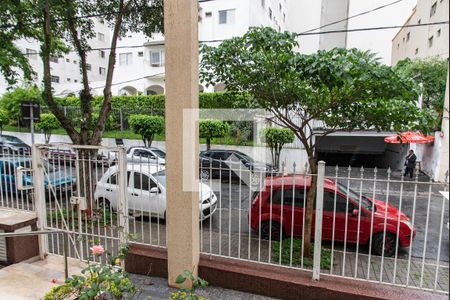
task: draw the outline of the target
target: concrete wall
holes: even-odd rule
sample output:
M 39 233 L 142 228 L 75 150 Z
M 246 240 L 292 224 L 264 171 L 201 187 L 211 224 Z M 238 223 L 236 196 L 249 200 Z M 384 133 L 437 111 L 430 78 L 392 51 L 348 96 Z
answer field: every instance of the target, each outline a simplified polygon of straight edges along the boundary
M 385 160 L 386 166 L 390 167 L 392 171 L 400 171 L 404 169 L 404 166 L 405 158 L 407 154 L 409 149 L 409 145 L 405 144 L 386 144 L 385 155 Z
M 332 23 L 337 21 L 344 20 L 348 17 L 349 7 L 350 0 L 322 0 L 321 15 L 321 19 L 320 24 L 321 26 Z M 346 48 L 347 44 L 347 32 L 339 33 L 324 34 L 320 35 L 319 40 L 319 49 L 324 50 L 329 50 L 336 47 Z M 344 21 L 323 28 L 322 31 L 347 30 L 348 26 L 348 21 Z

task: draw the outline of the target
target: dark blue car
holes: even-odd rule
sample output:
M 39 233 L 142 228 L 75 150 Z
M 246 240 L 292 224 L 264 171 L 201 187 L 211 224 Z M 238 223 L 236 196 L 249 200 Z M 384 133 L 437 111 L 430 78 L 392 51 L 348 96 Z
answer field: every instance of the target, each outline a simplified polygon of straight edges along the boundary
M 46 191 L 46 197 L 54 198 L 56 193 L 56 198 L 64 198 L 70 195 L 73 190 L 74 190 L 76 181 L 74 176 L 70 176 L 69 172 L 64 169 L 58 169 L 47 161 L 43 161 L 45 167 L 44 184 Z M 22 167 L 30 170 L 32 166 L 32 159 L 29 157 L 0 157 L 0 178 L 1 182 L 0 187 L 2 193 L 14 194 L 18 193 L 17 184 L 17 168 Z M 23 185 L 28 186 L 33 184 L 33 179 L 30 172 L 25 172 L 23 176 Z

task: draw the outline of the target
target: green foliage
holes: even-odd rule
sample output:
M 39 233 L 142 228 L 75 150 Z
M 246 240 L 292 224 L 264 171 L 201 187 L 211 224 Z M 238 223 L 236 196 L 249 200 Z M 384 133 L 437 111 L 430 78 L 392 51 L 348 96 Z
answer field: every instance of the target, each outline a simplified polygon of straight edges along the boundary
M 249 142 L 253 140 L 253 122 L 245 121 L 232 121 L 230 127 L 230 134 L 234 139 L 234 143 L 238 145 L 244 145 Z
M 128 252 L 128 245 L 123 245 L 119 250 L 118 256 L 112 256 L 107 253 L 104 253 L 107 259 L 110 255 L 109 264 L 91 264 L 81 271 L 81 275 L 74 275 L 66 280 L 64 284 L 53 288 L 50 292 L 45 295 L 44 300 L 80 299 L 89 300 L 97 299 L 101 295 L 102 299 L 132 299 L 137 290 L 133 282 L 129 279 L 128 275 L 120 266 L 121 261 L 125 258 Z
M 6 93 L 1 97 L 1 101 L 0 105 L 9 115 L 11 120 L 15 122 L 19 119 L 20 115 L 20 106 L 21 102 L 26 101 L 30 101 L 40 103 L 42 103 L 42 94 L 40 90 L 36 87 L 28 87 L 26 88 L 17 88 L 14 90 Z
M 442 117 L 444 102 L 448 65 L 447 60 L 435 57 L 433 58 L 419 59 L 411 60 L 409 58 L 398 62 L 395 68 L 396 72 L 407 78 L 412 78 L 417 83 L 419 91 L 423 93 L 423 107 L 430 108 L 436 111 L 439 117 Z M 438 125 L 440 125 L 440 118 L 438 118 Z
M 313 255 L 313 247 L 311 247 L 311 251 L 310 255 L 305 254 L 307 253 L 302 253 L 302 239 L 298 238 L 293 239 L 289 238 L 281 241 L 281 244 L 279 241 L 273 242 L 272 253 L 273 261 L 277 262 L 280 261 L 280 248 L 281 250 L 281 264 L 286 265 L 301 266 L 302 263 L 301 258 L 303 255 L 303 267 L 313 267 L 313 259 L 311 258 Z M 331 266 L 331 250 L 325 247 L 321 247 L 321 260 L 320 264 L 322 269 L 330 270 Z
M 3 126 L 8 125 L 10 120 L 10 118 L 8 114 L 5 110 L 0 108 L 0 134 L 2 134 L 3 128 Z
M 206 119 L 208 120 L 200 120 L 199 125 L 199 133 L 201 138 L 205 138 L 206 139 L 207 147 L 208 151 L 210 148 L 211 140 L 212 138 L 223 137 L 227 134 L 230 129 L 230 127 L 228 123 L 218 120 Z
M 156 116 L 142 115 L 139 114 L 135 115 L 131 115 L 129 118 L 129 123 L 134 133 L 140 134 L 145 145 L 146 146 L 150 147 L 154 138 L 155 134 L 160 134 L 164 132 L 164 118 L 160 116 Z
M 36 123 L 36 127 L 44 132 L 45 137 L 45 141 L 48 145 L 53 130 L 60 128 L 60 124 L 58 120 L 53 114 L 49 113 L 45 113 L 40 115 L 40 122 Z
M 115 124 L 113 116 L 110 114 L 109 114 L 106 119 L 105 126 L 105 130 L 108 131 L 114 130 L 117 129 L 117 125 L 116 127 Z M 93 112 L 95 113 L 92 113 L 91 125 L 92 129 L 94 129 L 98 120 L 99 116 L 99 113 L 97 112 Z
M 264 129 L 261 133 L 261 139 L 267 143 L 271 150 L 272 161 L 275 166 L 279 168 L 279 159 L 281 151 L 284 145 L 288 143 L 292 143 L 294 140 L 294 134 L 291 129 L 285 128 L 277 128 L 268 128 Z
M 196 289 L 200 288 L 204 288 L 209 284 L 206 280 L 200 278 L 193 275 L 191 271 L 184 270 L 182 274 L 178 275 L 175 281 L 180 286 L 180 290 L 172 293 L 169 299 L 172 300 L 206 300 L 206 297 L 200 296 L 195 293 Z
M 418 96 L 412 81 L 400 76 L 388 66 L 380 64 L 374 57 L 365 52 L 355 49 L 334 49 L 306 55 L 293 51 L 297 45 L 295 34 L 287 32 L 279 33 L 269 27 L 251 28 L 244 36 L 224 41 L 217 47 L 202 45 L 201 79 L 209 84 L 224 83 L 230 92 L 248 93 L 261 107 L 271 110 L 286 127 L 290 128 L 297 134 L 315 120 L 321 120 L 326 123 L 328 129 L 325 134 L 339 129 L 347 131 L 358 129 L 392 130 L 399 131 L 411 129 L 426 132 L 430 130 L 430 111 L 419 111 L 415 105 Z M 307 138 L 299 137 L 305 143 L 309 143 Z M 306 144 L 304 148 L 310 148 L 314 145 Z M 291 121 L 298 117 L 297 123 Z

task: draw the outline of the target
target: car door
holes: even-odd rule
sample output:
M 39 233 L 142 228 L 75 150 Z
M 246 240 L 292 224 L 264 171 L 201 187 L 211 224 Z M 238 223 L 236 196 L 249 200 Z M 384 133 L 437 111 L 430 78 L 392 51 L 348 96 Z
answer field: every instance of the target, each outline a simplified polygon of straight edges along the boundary
M 358 214 L 353 214 L 353 210 L 358 209 L 358 207 L 353 200 L 345 195 L 327 189 L 324 193 L 324 201 L 323 224 L 322 228 L 323 232 L 323 238 L 327 240 L 333 240 L 333 230 L 334 232 L 334 241 L 344 241 L 345 239 L 349 242 L 357 242 L 358 222 Z M 364 218 L 362 214 L 360 218 Z
M 272 199 L 268 199 L 273 203 L 272 209 L 273 219 L 279 219 L 279 222 L 283 224 L 283 228 L 287 235 L 301 236 L 303 227 L 303 214 L 306 196 L 305 191 L 303 187 L 295 187 L 282 188 L 280 187 L 272 192 Z
M 104 184 L 104 197 L 109 200 L 113 207 L 117 208 L 118 206 L 119 185 L 118 184 L 118 173 L 117 171 L 110 174 L 110 175 L 106 180 Z M 130 173 L 130 172 L 127 172 L 127 184 L 129 187 Z
M 129 209 L 133 211 L 133 214 L 139 215 L 143 212 L 150 215 L 161 215 L 161 192 L 156 182 L 146 174 L 142 172 L 138 171 L 134 171 L 132 177 L 132 182 L 128 190 L 130 202 L 129 203 Z

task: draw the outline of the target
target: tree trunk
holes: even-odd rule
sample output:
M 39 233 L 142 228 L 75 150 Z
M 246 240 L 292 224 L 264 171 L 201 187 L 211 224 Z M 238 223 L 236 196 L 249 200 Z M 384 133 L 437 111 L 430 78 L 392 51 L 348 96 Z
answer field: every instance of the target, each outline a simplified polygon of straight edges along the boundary
M 206 142 L 207 150 L 208 152 L 211 148 L 211 142 L 210 138 L 206 138 Z
M 303 235 L 304 243 L 304 255 L 307 257 L 312 257 L 311 248 L 311 239 L 312 231 L 311 233 L 312 218 L 312 214 L 315 200 L 317 184 L 317 165 L 315 157 L 308 154 L 308 160 L 310 165 L 311 173 L 311 184 L 307 194 L 305 220 L 304 237 Z

